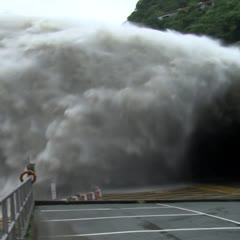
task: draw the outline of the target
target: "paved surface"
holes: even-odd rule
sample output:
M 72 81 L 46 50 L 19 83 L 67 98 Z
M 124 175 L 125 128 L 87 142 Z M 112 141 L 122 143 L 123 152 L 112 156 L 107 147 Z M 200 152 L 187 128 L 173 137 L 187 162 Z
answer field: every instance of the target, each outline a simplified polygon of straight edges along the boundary
M 161 191 L 154 190 L 150 192 L 149 191 L 143 192 L 138 192 L 115 194 L 117 193 L 109 194 L 103 194 L 103 200 L 142 200 L 146 199 L 153 200 L 170 200 L 170 199 L 174 200 L 178 199 L 179 200 L 190 199 L 194 200 L 195 199 L 240 199 L 240 189 L 238 186 L 234 187 L 233 186 L 211 185 L 196 185 L 192 186 L 189 186 L 173 190 Z
M 0 239 L 2 237 L 3 233 L 3 222 L 1 217 L 0 218 Z M 9 224 L 11 222 L 10 218 L 9 220 Z M 1 211 L 0 210 L 0 214 L 1 216 Z
M 2 235 L 3 229 L 3 225 L 1 217 L 0 219 L 0 238 Z
M 142 240 L 154 240 L 158 239 L 169 240 L 229 240 L 240 240 L 240 202 L 191 202 L 189 203 L 173 203 L 159 204 L 155 203 L 137 204 L 88 204 L 49 206 L 39 206 L 35 208 L 35 224 L 34 239 L 39 240 L 62 239 L 69 240 L 73 239 L 92 240 Z

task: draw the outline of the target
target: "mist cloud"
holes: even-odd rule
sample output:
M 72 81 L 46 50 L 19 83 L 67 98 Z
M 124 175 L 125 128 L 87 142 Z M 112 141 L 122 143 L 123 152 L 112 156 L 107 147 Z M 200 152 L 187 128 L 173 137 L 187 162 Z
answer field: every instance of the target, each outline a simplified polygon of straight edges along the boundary
M 15 179 L 30 158 L 37 162 L 38 183 L 39 189 L 44 189 L 45 184 L 51 181 L 57 181 L 62 192 L 69 191 L 69 185 L 74 189 L 87 188 L 93 185 L 112 186 L 121 186 L 155 184 L 182 177 L 186 168 L 184 164 L 184 154 L 188 146 L 188 142 L 195 125 L 197 108 L 211 103 L 213 97 L 222 92 L 232 83 L 239 80 L 240 52 L 235 48 L 224 47 L 218 42 L 205 37 L 199 37 L 191 35 L 184 35 L 174 32 L 161 32 L 130 26 L 114 27 L 110 26 L 96 27 L 78 23 L 26 18 L 0 18 L 0 56 L 1 60 L 0 77 L 0 114 L 1 186 L 5 185 L 6 179 Z

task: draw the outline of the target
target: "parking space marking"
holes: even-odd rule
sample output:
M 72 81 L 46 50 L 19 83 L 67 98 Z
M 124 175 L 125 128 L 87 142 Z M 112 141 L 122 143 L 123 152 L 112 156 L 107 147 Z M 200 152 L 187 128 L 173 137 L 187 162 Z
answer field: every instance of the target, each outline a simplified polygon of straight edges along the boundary
M 139 207 L 125 208 L 119 208 L 119 210 L 133 210 L 148 209 L 163 209 L 170 208 L 172 207 L 162 206 L 160 207 Z M 113 210 L 115 210 L 114 208 Z
M 40 239 L 49 238 L 69 238 L 80 237 L 99 236 L 114 235 L 127 234 L 146 233 L 155 233 L 174 232 L 193 231 L 214 231 L 219 230 L 217 231 L 224 230 L 240 230 L 240 227 L 215 227 L 211 228 L 187 228 L 173 229 L 169 229 L 151 230 L 145 230 L 127 231 L 112 232 L 94 233 L 82 234 L 68 235 L 64 235 L 48 236 L 44 236 L 40 237 Z
M 83 211 L 109 211 L 112 209 L 110 208 L 97 208 L 93 209 L 64 209 L 48 210 L 40 210 L 40 212 L 68 212 Z
M 48 210 L 40 210 L 40 212 L 67 212 L 84 211 L 107 211 L 124 210 L 133 210 L 150 209 L 162 209 L 171 208 L 169 207 L 163 206 L 159 207 L 161 206 L 157 207 L 140 207 L 124 208 L 103 208 L 87 209 L 64 209 Z
M 203 215 L 200 213 L 191 213 L 187 214 L 169 214 L 151 215 L 142 215 L 124 216 L 117 216 L 105 217 L 83 218 L 65 219 L 59 219 L 45 220 L 41 220 L 41 222 L 62 222 L 77 221 L 81 221 L 98 220 L 116 219 L 139 218 L 143 218 L 158 217 L 169 217 L 186 216 L 196 216 Z
M 201 215 L 207 216 L 213 218 L 221 220 L 232 223 L 239 225 L 240 225 L 240 222 L 225 218 L 210 214 L 209 214 L 202 212 L 189 209 L 180 207 L 177 207 L 172 205 L 164 204 L 156 204 L 162 206 L 170 207 L 181 210 L 190 212 L 195 213 Z

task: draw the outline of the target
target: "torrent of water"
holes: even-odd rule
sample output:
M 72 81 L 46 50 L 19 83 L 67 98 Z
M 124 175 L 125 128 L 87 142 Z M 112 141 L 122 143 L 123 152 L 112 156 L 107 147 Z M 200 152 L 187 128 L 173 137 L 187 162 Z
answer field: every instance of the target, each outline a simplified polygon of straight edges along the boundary
M 225 47 L 219 42 L 206 37 L 182 34 L 170 31 L 162 32 L 128 25 L 120 26 L 95 26 L 76 22 L 16 17 L 0 17 L 0 57 L 1 61 L 0 76 L 0 185 L 4 192 L 17 178 L 21 171 L 30 159 L 36 163 L 39 191 L 43 193 L 50 182 L 57 182 L 61 193 L 97 185 L 108 187 L 117 187 L 158 184 L 186 178 L 192 170 L 188 161 L 189 149 L 192 142 L 192 138 L 200 119 L 212 112 L 210 108 L 218 96 L 222 96 L 239 80 L 240 66 L 240 51 L 233 47 Z

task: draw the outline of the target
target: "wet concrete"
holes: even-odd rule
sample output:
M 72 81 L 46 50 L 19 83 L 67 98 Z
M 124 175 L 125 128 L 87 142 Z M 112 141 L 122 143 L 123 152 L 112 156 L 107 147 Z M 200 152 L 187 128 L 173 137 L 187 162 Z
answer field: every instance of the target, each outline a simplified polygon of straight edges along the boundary
M 225 240 L 227 239 L 236 240 L 240 238 L 240 202 L 213 202 L 177 203 L 159 204 L 155 203 L 137 204 L 97 204 L 45 206 L 37 206 L 35 209 L 35 232 L 34 239 L 39 240 L 62 239 L 71 240 L 69 239 L 100 240 L 113 240 L 117 239 L 126 240 L 144 239 L 183 240 L 209 240 L 220 239 Z

